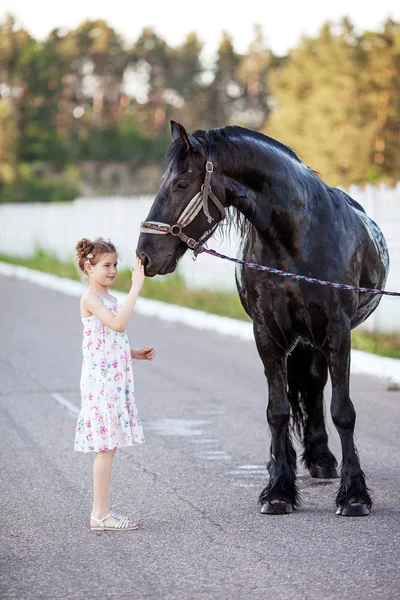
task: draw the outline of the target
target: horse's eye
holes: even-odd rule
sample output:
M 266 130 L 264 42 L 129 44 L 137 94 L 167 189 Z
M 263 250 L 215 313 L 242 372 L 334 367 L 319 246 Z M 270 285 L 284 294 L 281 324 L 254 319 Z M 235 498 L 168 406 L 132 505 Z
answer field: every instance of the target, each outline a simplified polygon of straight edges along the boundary
M 185 182 L 179 182 L 177 187 L 180 189 L 186 189 L 189 185 L 189 183 Z

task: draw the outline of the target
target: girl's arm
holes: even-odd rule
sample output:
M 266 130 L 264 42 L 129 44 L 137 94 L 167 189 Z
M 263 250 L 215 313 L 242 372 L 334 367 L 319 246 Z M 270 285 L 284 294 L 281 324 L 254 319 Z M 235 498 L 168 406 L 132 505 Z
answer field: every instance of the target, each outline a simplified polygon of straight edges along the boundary
M 141 259 L 137 259 L 134 271 L 132 273 L 132 285 L 125 301 L 118 313 L 114 315 L 106 308 L 99 297 L 92 293 L 84 294 L 82 301 L 83 308 L 87 311 L 95 316 L 105 325 L 117 332 L 124 332 L 126 329 L 137 299 L 143 286 L 144 278 L 144 268 L 140 260 Z

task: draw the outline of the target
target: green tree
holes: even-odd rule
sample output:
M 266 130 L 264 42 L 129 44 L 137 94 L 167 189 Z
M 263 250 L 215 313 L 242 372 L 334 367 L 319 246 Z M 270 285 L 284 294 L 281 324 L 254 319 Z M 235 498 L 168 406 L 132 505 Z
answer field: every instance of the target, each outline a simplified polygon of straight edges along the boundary
M 3 173 L 7 172 L 11 176 L 10 165 L 16 164 L 18 147 L 17 140 L 22 134 L 22 127 L 19 110 L 24 98 L 26 87 L 24 79 L 19 70 L 20 56 L 31 42 L 31 38 L 25 30 L 20 27 L 12 15 L 6 15 L 4 22 L 0 22 L 0 99 L 4 99 L 1 109 L 2 131 L 4 138 L 1 142 L 2 149 Z M 14 122 L 10 126 L 10 120 Z
M 171 47 L 151 28 L 145 28 L 132 46 L 127 50 L 124 40 L 103 20 L 86 21 L 71 31 L 54 29 L 43 43 L 35 40 L 9 14 L 0 24 L 0 195 L 2 200 L 35 199 L 53 200 L 71 196 L 78 184 L 79 172 L 73 163 L 89 161 L 125 161 L 129 170 L 160 160 L 169 140 L 169 118 L 180 119 L 189 129 L 218 127 L 233 123 L 262 130 L 293 147 L 311 167 L 320 172 L 324 179 L 333 184 L 397 181 L 400 176 L 400 24 L 388 19 L 381 30 L 356 33 L 350 21 L 344 18 L 339 24 L 326 23 L 316 36 L 304 38 L 286 57 L 275 57 L 266 45 L 260 25 L 255 27 L 253 39 L 246 53 L 238 55 L 229 34 L 223 32 L 213 69 L 201 63 L 202 44 L 195 33 L 189 33 L 182 44 Z M 91 164 L 90 169 L 100 172 L 100 166 Z
M 167 119 L 172 118 L 180 120 L 185 123 L 188 129 L 195 129 L 206 123 L 204 116 L 206 109 L 206 101 L 205 86 L 202 81 L 203 66 L 200 59 L 203 46 L 196 34 L 193 32 L 188 34 L 182 45 L 168 50 L 167 75 L 165 98 L 167 105 Z
M 23 29 L 19 27 L 15 19 L 12 15 L 7 15 L 3 23 L 0 22 L 0 96 L 10 97 L 12 102 L 16 104 L 23 93 L 23 82 L 19 76 L 18 65 L 21 53 L 31 40 L 29 34 Z
M 241 103 L 241 113 L 238 114 L 240 121 L 248 127 L 258 129 L 263 126 L 270 112 L 269 103 L 268 74 L 273 61 L 273 55 L 266 45 L 261 26 L 256 24 L 254 27 L 254 38 L 250 45 L 247 53 L 242 56 L 236 70 L 236 77 L 239 84 L 243 87 L 244 91 Z
M 221 44 L 218 49 L 214 72 L 214 79 L 208 89 L 208 114 L 210 127 L 220 127 L 231 123 L 234 119 L 234 107 L 238 100 L 243 95 L 243 90 L 236 80 L 236 70 L 240 59 L 233 46 L 232 40 L 228 33 L 223 30 Z
M 169 57 L 169 49 L 167 43 L 160 37 L 156 34 L 152 28 L 144 28 L 132 49 L 131 54 L 131 62 L 139 83 L 144 91 L 147 101 L 142 103 L 138 112 L 140 120 L 140 126 L 141 130 L 147 132 L 152 137 L 158 136 L 165 127 L 166 119 L 166 109 L 165 92 L 167 88 Z
M 364 99 L 367 92 L 364 74 L 368 60 L 367 54 L 349 21 L 344 19 L 339 28 L 333 28 L 332 24 L 326 23 L 316 38 L 304 38 L 298 47 L 290 52 L 285 63 L 270 77 L 271 91 L 276 102 L 276 107 L 265 129 L 266 133 L 288 144 L 300 154 L 306 162 L 332 184 L 365 183 L 368 170 L 371 141 L 373 135 L 374 123 Z
M 86 21 L 72 33 L 76 38 L 81 57 L 81 67 L 86 75 L 85 80 L 86 92 L 92 99 L 92 122 L 97 127 L 113 124 L 117 121 L 123 75 L 127 62 L 127 56 L 122 39 L 104 20 Z
M 381 32 L 366 32 L 361 35 L 361 43 L 368 56 L 367 66 L 363 73 L 365 81 L 365 93 L 364 100 L 373 125 L 373 134 L 371 138 L 369 167 L 366 176 L 366 180 L 377 181 L 384 179 L 393 183 L 400 179 L 400 148 L 399 144 L 400 134 L 400 24 L 388 19 Z
M 3 186 L 12 182 L 15 176 L 15 170 L 17 159 L 17 146 L 18 134 L 16 112 L 10 98 L 0 98 L 0 194 Z
M 37 42 L 32 40 L 24 49 L 19 58 L 18 65 L 19 76 L 24 80 L 24 97 L 19 109 L 21 128 L 18 153 L 19 159 L 23 161 L 46 160 L 50 158 L 56 162 L 62 162 L 66 159 L 65 150 L 60 143 L 57 133 L 58 99 L 62 88 L 64 72 L 60 67 L 57 54 L 51 45 Z
M 63 88 L 59 97 L 59 109 L 58 128 L 63 137 L 71 133 L 84 143 L 91 131 L 98 131 L 103 127 L 115 127 L 120 119 L 123 77 L 127 62 L 128 55 L 121 37 L 103 20 L 91 21 L 87 20 L 78 27 L 65 33 L 58 29 L 52 31 L 47 41 L 55 48 L 61 65 L 66 72 L 63 81 Z

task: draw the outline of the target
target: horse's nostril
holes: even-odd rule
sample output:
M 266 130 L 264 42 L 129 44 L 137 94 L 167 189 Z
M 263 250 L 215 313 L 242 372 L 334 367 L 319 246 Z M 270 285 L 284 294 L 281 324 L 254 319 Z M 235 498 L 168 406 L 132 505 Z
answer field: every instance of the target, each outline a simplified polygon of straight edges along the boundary
M 150 258 L 148 256 L 145 252 L 141 251 L 140 251 L 137 253 L 142 263 L 145 268 L 149 266 L 151 262 Z

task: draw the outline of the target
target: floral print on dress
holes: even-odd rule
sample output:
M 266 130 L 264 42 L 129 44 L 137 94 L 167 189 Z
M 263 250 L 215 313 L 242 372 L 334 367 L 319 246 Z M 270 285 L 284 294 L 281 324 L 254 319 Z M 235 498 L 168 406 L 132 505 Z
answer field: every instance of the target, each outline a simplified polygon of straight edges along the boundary
M 120 447 L 131 446 L 143 443 L 144 439 L 142 427 L 135 403 L 134 382 L 131 363 L 130 348 L 127 334 L 114 331 L 103 324 L 93 315 L 87 318 L 82 318 L 84 328 L 82 344 L 83 356 L 81 379 L 81 409 L 76 427 L 75 450 L 83 452 L 96 452 L 105 451 Z M 110 304 L 109 310 L 115 315 L 118 311 L 118 304 L 103 298 L 102 300 Z

